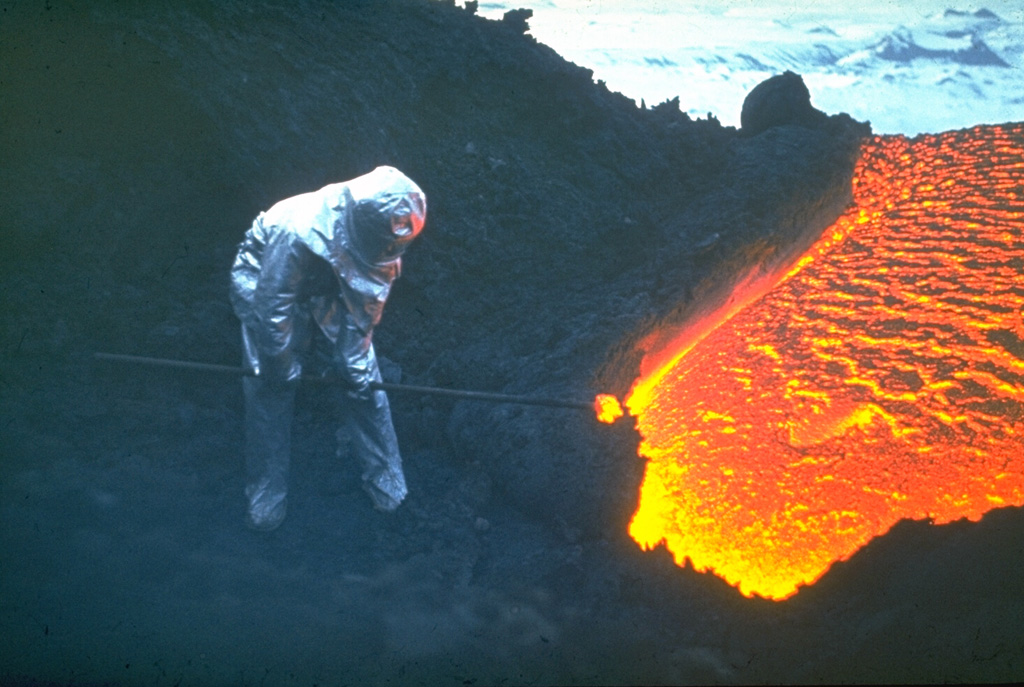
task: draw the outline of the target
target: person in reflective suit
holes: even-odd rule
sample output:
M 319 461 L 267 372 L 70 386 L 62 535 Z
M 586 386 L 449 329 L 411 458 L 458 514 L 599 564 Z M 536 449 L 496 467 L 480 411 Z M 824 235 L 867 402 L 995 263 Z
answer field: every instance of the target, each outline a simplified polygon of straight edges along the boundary
M 245 405 L 248 525 L 261 530 L 274 530 L 285 518 L 293 404 L 303 365 L 316 347 L 328 351 L 328 371 L 347 383 L 344 423 L 338 431 L 339 447 L 349 445 L 363 462 L 363 485 L 378 510 L 393 511 L 408 493 L 386 393 L 371 388 L 371 382 L 382 380 L 371 339 L 393 282 L 400 274 L 402 253 L 424 228 L 427 198 L 418 186 L 396 168 L 383 166 L 354 179 L 280 201 L 256 218 L 240 245 L 231 271 L 231 301 L 241 324 L 244 362 L 252 374 L 242 379 Z

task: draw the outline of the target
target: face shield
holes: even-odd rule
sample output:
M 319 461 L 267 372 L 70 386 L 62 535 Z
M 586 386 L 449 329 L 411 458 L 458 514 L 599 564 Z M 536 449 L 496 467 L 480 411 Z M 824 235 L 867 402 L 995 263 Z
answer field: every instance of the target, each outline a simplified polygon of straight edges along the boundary
M 393 168 L 382 167 L 352 182 L 350 187 L 355 203 L 350 231 L 350 237 L 355 251 L 367 264 L 382 264 L 400 257 L 422 230 L 425 219 L 425 196 L 413 182 Z

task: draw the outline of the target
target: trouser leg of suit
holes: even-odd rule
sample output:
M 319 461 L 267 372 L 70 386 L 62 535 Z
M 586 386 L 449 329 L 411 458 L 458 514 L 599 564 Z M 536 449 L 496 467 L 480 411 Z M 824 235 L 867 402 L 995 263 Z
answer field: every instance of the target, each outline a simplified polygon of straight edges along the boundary
M 245 493 L 248 503 L 248 525 L 259 530 L 273 530 L 281 524 L 286 514 L 287 484 L 290 460 L 291 432 L 296 387 L 290 384 L 270 383 L 259 377 L 245 377 L 242 382 L 245 405 L 245 448 L 246 480 Z M 255 338 L 243 324 L 242 337 L 246 362 L 252 370 L 258 365 L 258 353 L 254 344 Z
M 339 448 L 348 443 L 363 465 L 362 481 L 364 490 L 368 493 L 376 509 L 387 512 L 396 510 L 407 494 L 407 490 L 398 444 L 392 421 L 388 399 L 384 391 L 376 390 L 368 400 L 353 400 L 346 404 L 344 422 L 338 432 Z

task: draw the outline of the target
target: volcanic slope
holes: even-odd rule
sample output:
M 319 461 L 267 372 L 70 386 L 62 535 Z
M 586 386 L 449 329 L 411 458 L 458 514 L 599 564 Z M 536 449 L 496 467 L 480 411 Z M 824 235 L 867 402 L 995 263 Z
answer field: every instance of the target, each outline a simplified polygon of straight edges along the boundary
M 412 493 L 393 519 L 376 515 L 360 492 L 356 465 L 335 459 L 330 397 L 309 390 L 298 400 L 289 519 L 272 537 L 258 537 L 242 528 L 240 391 L 222 380 L 97 366 L 89 356 L 97 349 L 234 364 L 238 358 L 237 324 L 227 302 L 227 267 L 253 216 L 279 199 L 392 163 L 420 182 L 431 200 L 428 227 L 409 255 L 375 339 L 389 377 L 422 384 L 571 397 L 626 391 L 653 330 L 680 322 L 754 265 L 773 260 L 841 213 L 864 127 L 838 116 L 813 127 L 782 126 L 754 136 L 681 115 L 675 102 L 641 110 L 525 34 L 525 13 L 494 23 L 448 3 L 417 1 L 307 2 L 1 4 L 0 30 L 0 266 L 2 348 L 0 514 L 2 544 L 0 681 L 65 684 L 422 682 L 603 683 L 786 680 L 795 675 L 858 676 L 863 662 L 911 675 L 939 636 L 958 651 L 943 651 L 928 675 L 1009 680 L 1020 667 L 1019 640 L 974 613 L 985 632 L 959 626 L 954 605 L 928 606 L 930 595 L 948 597 L 954 575 L 914 587 L 924 564 L 884 544 L 853 558 L 842 573 L 786 606 L 745 599 L 712 578 L 676 568 L 665 553 L 643 554 L 625 533 L 641 480 L 636 435 L 626 422 L 606 429 L 584 414 L 405 397 L 392 402 Z M 909 550 L 933 547 L 943 561 L 1020 530 L 1005 514 L 965 530 L 905 534 Z M 1013 553 L 989 554 L 973 607 L 1011 613 Z M 890 590 L 924 602 L 912 620 L 886 620 Z M 924 647 L 894 656 L 883 650 L 893 632 Z M 970 663 L 971 650 L 995 648 L 993 659 Z M 880 561 L 888 582 L 865 590 Z

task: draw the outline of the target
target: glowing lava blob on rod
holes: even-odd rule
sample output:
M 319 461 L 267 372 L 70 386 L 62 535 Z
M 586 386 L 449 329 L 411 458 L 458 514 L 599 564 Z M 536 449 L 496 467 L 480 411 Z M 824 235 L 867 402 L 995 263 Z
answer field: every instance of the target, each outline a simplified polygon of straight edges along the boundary
M 636 383 L 627 404 L 642 436 L 640 454 L 649 460 L 630 534 L 645 549 L 664 543 L 681 566 L 688 557 L 696 570 L 715 572 L 746 595 L 785 599 L 903 519 L 930 519 L 939 524 L 965 518 L 976 520 L 992 507 L 1024 504 L 1024 123 L 914 138 L 878 137 L 866 144 L 854 178 L 854 205 L 768 293 Z
M 594 408 L 598 420 L 604 423 L 611 424 L 624 415 L 624 410 L 616 397 L 609 394 L 599 394 L 595 397 Z

